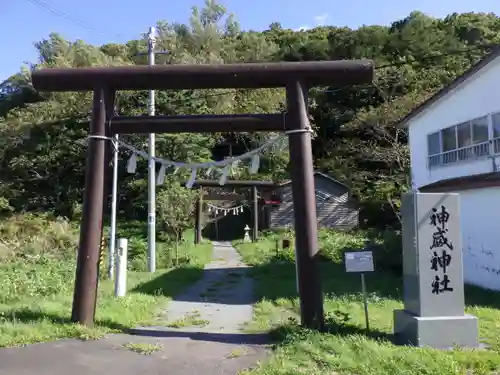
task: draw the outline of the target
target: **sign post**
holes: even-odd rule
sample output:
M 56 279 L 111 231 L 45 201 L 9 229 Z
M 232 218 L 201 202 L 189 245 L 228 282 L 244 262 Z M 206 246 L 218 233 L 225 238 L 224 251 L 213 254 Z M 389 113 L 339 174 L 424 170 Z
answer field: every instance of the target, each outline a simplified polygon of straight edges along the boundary
M 354 252 L 345 252 L 345 260 L 346 272 L 360 273 L 364 307 L 365 317 L 366 330 L 369 331 L 368 299 L 365 278 L 365 272 L 374 272 L 374 264 L 373 255 L 372 251 L 358 251 Z
M 364 273 L 361 273 L 361 280 L 363 299 L 365 316 L 366 330 L 369 331 L 369 327 L 368 308 L 368 304 L 367 302 L 368 298 L 367 294 L 365 281 L 365 277 Z

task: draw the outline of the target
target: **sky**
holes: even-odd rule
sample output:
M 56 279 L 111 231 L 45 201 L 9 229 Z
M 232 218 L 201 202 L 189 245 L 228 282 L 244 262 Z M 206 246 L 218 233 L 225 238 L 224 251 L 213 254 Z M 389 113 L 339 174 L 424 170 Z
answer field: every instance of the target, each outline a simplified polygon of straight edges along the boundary
M 37 56 L 33 43 L 46 37 L 52 32 L 57 32 L 67 39 L 72 40 L 81 39 L 88 43 L 100 45 L 113 42 L 118 43 L 138 38 L 159 20 L 165 20 L 171 22 L 186 22 L 191 12 L 191 6 L 203 6 L 204 0 L 87 0 L 83 1 L 67 0 L 0 0 L 0 22 L 3 31 L 0 35 L 0 45 L 2 49 L 0 64 L 0 82 L 17 72 L 24 62 L 36 62 Z M 388 25 L 392 22 L 406 17 L 411 11 L 418 10 L 435 17 L 443 17 L 454 12 L 493 12 L 500 15 L 500 0 L 356 0 L 344 1 L 320 0 L 218 0 L 230 12 L 235 14 L 243 29 L 263 30 L 273 22 L 280 22 L 283 27 L 296 29 L 327 25 L 356 27 L 373 24 Z

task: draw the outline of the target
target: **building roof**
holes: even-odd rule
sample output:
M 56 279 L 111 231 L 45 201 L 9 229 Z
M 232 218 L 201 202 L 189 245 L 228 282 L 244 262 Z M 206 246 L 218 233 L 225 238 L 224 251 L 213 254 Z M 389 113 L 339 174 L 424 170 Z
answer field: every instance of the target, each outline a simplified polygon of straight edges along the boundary
M 343 183 L 339 181 L 324 173 L 318 171 L 314 171 L 314 176 L 319 176 L 324 178 L 335 184 L 341 185 L 347 189 L 349 189 L 349 187 Z M 286 186 L 292 182 L 292 180 L 285 180 L 278 186 L 281 187 Z
M 496 187 L 500 186 L 500 172 L 489 172 L 491 173 L 486 173 L 464 176 L 442 180 L 423 186 L 418 189 L 421 192 L 445 192 L 469 190 L 481 188 Z
M 439 100 L 444 97 L 455 89 L 461 84 L 481 70 L 483 68 L 500 56 L 500 46 L 496 46 L 492 48 L 491 52 L 465 72 L 465 73 L 456 78 L 452 83 L 444 87 L 435 94 L 415 108 L 398 122 L 397 126 L 402 127 L 407 126 L 408 122 L 427 109 Z

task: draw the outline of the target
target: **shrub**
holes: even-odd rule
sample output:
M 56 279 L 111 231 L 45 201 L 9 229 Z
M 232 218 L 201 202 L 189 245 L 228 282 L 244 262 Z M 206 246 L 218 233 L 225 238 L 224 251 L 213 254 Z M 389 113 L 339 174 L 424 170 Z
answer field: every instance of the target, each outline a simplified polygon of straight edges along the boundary
M 401 231 L 397 231 L 387 229 L 377 235 L 379 241 L 374 250 L 376 268 L 390 271 L 399 277 L 402 273 L 402 235 Z
M 70 260 L 40 259 L 36 262 L 27 263 L 23 261 L 13 261 L 0 265 L 0 283 L 2 286 L 2 292 L 0 295 L 0 304 L 7 304 L 17 302 L 27 298 L 38 298 L 48 297 L 56 294 L 65 293 L 70 294 L 74 286 L 75 262 Z
M 147 241 L 143 245 L 142 241 L 132 241 L 132 247 L 129 246 L 131 252 L 128 257 L 129 261 L 129 269 L 135 271 L 148 271 L 147 262 L 148 254 Z M 171 243 L 157 242 L 156 245 L 156 266 L 158 269 L 171 268 L 174 264 L 175 259 L 172 253 L 175 245 Z
M 275 261 L 280 262 L 278 261 L 287 262 L 294 262 L 295 260 L 295 251 L 293 246 L 290 246 L 290 247 L 282 249 L 283 248 L 278 248 L 275 255 L 273 256 L 272 260 Z
M 70 258 L 74 258 L 75 253 L 79 237 L 78 230 L 67 220 L 63 218 L 55 218 L 48 215 L 42 215 L 27 214 L 13 216 L 0 222 L 0 262 L 12 261 L 21 258 L 26 262 L 33 262 L 43 257 Z
M 71 294 L 73 289 L 76 265 L 76 254 L 79 236 L 78 226 L 74 226 L 68 220 L 47 215 L 26 214 L 11 217 L 0 222 L 0 283 L 2 292 L 0 296 L 0 304 L 12 304 L 27 298 L 40 298 L 52 296 L 58 294 Z M 130 225 L 121 232 L 119 237 L 129 236 L 129 270 L 140 271 L 147 271 L 147 241 L 140 226 L 136 228 Z M 179 266 L 190 264 L 204 264 L 211 256 L 211 247 L 205 244 L 201 247 L 194 248 L 191 237 L 179 243 Z M 172 242 L 163 243 L 157 241 L 157 269 L 170 268 L 174 265 L 175 256 L 174 252 L 175 246 Z M 100 272 L 101 279 L 106 277 L 107 259 L 101 263 Z
M 375 263 L 375 267 L 379 270 L 384 270 L 393 272 L 398 275 L 401 275 L 402 265 L 402 243 L 401 232 L 388 229 L 380 232 L 374 231 L 338 231 L 327 229 L 321 229 L 318 234 L 319 251 L 322 259 L 328 261 L 332 261 L 338 263 L 344 263 L 344 252 L 350 251 L 362 250 L 368 248 L 373 251 Z M 265 260 L 270 261 L 284 261 L 295 262 L 295 240 L 293 236 L 293 232 L 288 231 L 272 232 L 267 230 L 256 245 L 258 249 L 257 253 L 261 262 Z M 291 239 L 291 247 L 282 249 L 282 240 L 286 238 Z M 241 244 L 237 247 L 244 253 L 247 246 L 253 247 L 255 244 Z
M 349 231 L 349 232 L 329 230 L 330 229 L 323 229 L 319 231 L 319 239 L 320 253 L 324 258 L 333 260 L 333 261 L 341 263 L 344 259 L 344 253 L 347 251 L 359 250 L 364 248 L 367 237 L 363 232 Z
M 45 297 L 72 289 L 73 285 L 76 255 L 76 248 L 78 241 L 78 231 L 70 222 L 62 218 L 55 218 L 48 215 L 41 215 L 27 214 L 13 216 L 0 222 L 0 284 L 3 288 L 0 297 L 0 304 L 12 303 L 27 297 Z

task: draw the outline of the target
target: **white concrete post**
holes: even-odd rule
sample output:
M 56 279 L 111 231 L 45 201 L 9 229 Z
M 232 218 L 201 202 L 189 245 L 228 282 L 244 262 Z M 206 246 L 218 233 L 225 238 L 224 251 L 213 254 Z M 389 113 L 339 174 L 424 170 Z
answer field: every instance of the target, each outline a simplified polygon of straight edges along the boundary
M 127 287 L 127 265 L 128 261 L 127 256 L 128 244 L 128 240 L 125 238 L 121 238 L 117 240 L 116 265 L 115 290 L 115 297 L 121 297 L 125 296 Z

